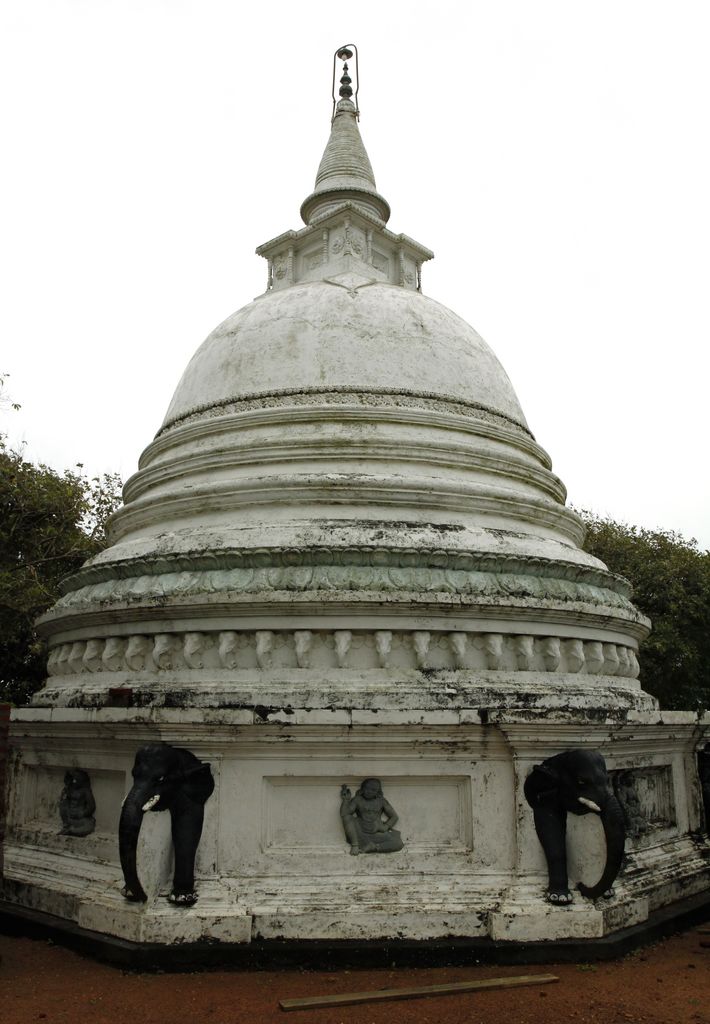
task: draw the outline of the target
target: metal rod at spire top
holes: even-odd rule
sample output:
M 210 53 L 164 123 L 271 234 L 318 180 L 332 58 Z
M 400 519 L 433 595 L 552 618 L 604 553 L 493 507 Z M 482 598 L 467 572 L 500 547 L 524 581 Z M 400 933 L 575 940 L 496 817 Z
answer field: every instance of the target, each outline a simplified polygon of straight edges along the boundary
M 358 102 L 359 82 L 359 63 L 357 46 L 352 43 L 340 47 L 335 51 L 333 59 L 333 68 L 332 91 L 333 104 L 332 119 L 335 117 L 336 105 L 338 101 L 338 95 L 342 98 L 353 99 L 356 116 L 359 121 L 360 114 Z M 355 54 L 355 90 L 352 89 L 352 80 L 349 74 L 348 62 Z M 338 59 L 343 61 L 343 73 L 340 79 L 340 87 L 336 95 L 336 72 Z

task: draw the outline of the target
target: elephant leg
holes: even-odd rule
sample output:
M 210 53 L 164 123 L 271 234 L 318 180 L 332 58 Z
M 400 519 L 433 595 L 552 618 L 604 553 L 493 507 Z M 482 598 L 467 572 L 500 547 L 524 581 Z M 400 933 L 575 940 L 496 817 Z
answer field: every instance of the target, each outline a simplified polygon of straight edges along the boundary
M 565 905 L 572 902 L 572 896 L 569 889 L 567 871 L 566 844 L 566 811 L 541 806 L 534 807 L 534 820 L 536 831 L 546 857 L 549 879 L 547 900 L 552 903 Z
M 197 899 L 194 880 L 194 867 L 196 854 L 202 831 L 204 815 L 204 806 L 182 795 L 171 809 L 171 819 L 175 866 L 172 892 L 169 898 L 175 904 L 187 906 L 193 905 Z

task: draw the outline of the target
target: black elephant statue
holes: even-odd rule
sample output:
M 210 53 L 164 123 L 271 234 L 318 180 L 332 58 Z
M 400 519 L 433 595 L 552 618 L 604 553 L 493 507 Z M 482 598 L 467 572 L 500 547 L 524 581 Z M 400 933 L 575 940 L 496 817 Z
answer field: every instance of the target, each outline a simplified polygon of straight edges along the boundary
M 606 863 L 597 885 L 589 886 L 579 882 L 579 890 L 584 897 L 592 899 L 611 894 L 611 887 L 619 872 L 623 860 L 625 839 L 625 815 L 614 793 L 603 756 L 596 750 L 572 749 L 551 757 L 534 766 L 524 784 L 525 798 L 534 811 L 535 827 L 546 857 L 549 875 L 548 901 L 555 904 L 569 904 L 573 900 L 568 886 L 566 843 L 566 814 L 584 815 L 594 812 L 600 815 L 606 839 Z
M 173 886 L 169 899 L 177 905 L 192 906 L 197 900 L 194 881 L 194 862 L 203 827 L 204 805 L 214 790 L 214 782 L 209 764 L 202 762 L 190 751 L 163 743 L 145 745 L 137 751 L 132 771 L 134 783 L 123 804 L 119 825 L 119 852 L 125 883 L 123 894 L 127 899 L 136 902 L 145 902 L 147 897 L 137 874 L 136 857 L 138 841 L 143 815 L 147 811 L 170 811 L 175 864 Z

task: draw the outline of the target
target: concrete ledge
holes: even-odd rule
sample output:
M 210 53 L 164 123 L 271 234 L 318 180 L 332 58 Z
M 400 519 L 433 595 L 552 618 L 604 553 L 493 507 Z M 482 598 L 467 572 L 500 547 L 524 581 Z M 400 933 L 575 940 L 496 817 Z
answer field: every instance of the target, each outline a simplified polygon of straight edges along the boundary
M 300 965 L 323 970 L 380 966 L 383 961 L 394 965 L 433 966 L 485 963 L 508 964 L 530 964 L 604 961 L 622 956 L 634 949 L 710 920 L 710 891 L 653 912 L 643 923 L 625 928 L 609 936 L 591 939 L 538 942 L 495 941 L 489 938 L 449 938 L 442 940 L 351 941 L 255 940 L 248 944 L 193 942 L 171 944 L 139 943 L 111 937 L 42 912 L 18 907 L 0 900 L 0 930 L 5 934 L 53 941 L 80 953 L 125 969 L 141 971 L 192 971 L 198 968 L 243 969 L 277 969 Z

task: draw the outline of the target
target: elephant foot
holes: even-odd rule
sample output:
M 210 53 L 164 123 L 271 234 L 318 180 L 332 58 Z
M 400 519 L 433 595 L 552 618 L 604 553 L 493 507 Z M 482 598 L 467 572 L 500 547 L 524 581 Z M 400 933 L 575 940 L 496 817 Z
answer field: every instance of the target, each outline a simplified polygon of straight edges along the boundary
M 582 895 L 587 899 L 594 901 L 598 899 L 602 899 L 609 900 L 614 898 L 615 894 L 615 890 L 610 888 L 600 893 L 595 893 L 592 888 L 584 886 L 581 882 L 578 888 Z
M 360 847 L 356 845 L 352 845 L 350 848 L 350 855 L 354 856 L 358 856 L 360 853 Z
M 588 887 L 581 883 L 580 883 L 577 888 L 585 898 L 593 901 L 599 899 L 612 899 L 615 895 L 615 891 L 612 887 L 602 892 L 595 891 L 593 887 Z
M 167 898 L 173 905 L 187 907 L 192 906 L 197 902 L 198 898 L 197 892 L 193 891 L 183 893 L 171 892 Z
M 548 891 L 546 898 L 548 902 L 557 905 L 570 905 L 573 901 L 573 895 L 568 891 Z
M 136 892 L 127 886 L 124 886 L 121 890 L 123 897 L 130 902 L 147 902 L 147 895 L 141 890 Z

